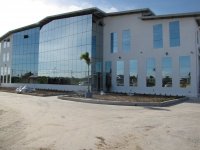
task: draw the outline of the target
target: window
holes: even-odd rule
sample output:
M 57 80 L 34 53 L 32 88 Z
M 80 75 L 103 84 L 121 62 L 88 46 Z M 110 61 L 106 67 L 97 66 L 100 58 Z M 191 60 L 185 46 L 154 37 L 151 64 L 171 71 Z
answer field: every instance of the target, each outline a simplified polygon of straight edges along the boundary
M 162 24 L 156 24 L 158 25 L 154 25 L 153 28 L 153 47 L 156 48 L 163 48 L 163 33 Z
M 7 39 L 6 46 L 7 48 L 10 47 L 10 39 Z
M 3 48 L 6 48 L 7 43 L 5 39 L 3 43 Z
M 112 65 L 111 61 L 106 61 L 105 64 L 105 72 L 107 73 L 111 73 L 113 71 L 111 70 L 112 68 L 111 64 Z
M 179 21 L 172 21 L 174 22 L 170 22 L 169 25 L 169 29 L 170 43 L 170 47 L 173 47 L 180 46 L 180 32 Z
M 137 69 L 138 71 L 137 67 L 138 69 L 137 64 L 137 60 L 130 60 L 129 69 L 130 70 L 129 75 L 129 86 L 137 86 L 138 76 L 138 72 Z
M 0 43 L 0 56 L 1 54 L 1 41 Z
M 169 57 L 164 57 L 162 60 L 162 87 L 172 87 L 172 59 Z
M 7 61 L 6 60 L 6 55 L 7 54 L 3 53 L 3 62 Z
M 106 61 L 105 64 L 106 79 L 105 81 L 106 89 L 108 91 L 110 91 L 112 80 L 112 65 L 111 61 Z
M 123 30 L 122 35 L 122 47 L 123 51 L 127 51 L 126 52 L 130 51 L 131 47 L 131 39 L 130 30 Z
M 99 73 L 103 72 L 101 70 L 102 67 L 101 62 L 96 62 L 96 72 L 101 72 Z
M 112 32 L 114 33 L 111 33 L 111 53 L 116 53 L 118 50 L 118 37 L 116 32 Z
M 180 86 L 181 88 L 185 88 L 189 86 L 190 86 L 191 82 L 191 72 L 190 68 L 191 70 L 190 61 L 190 57 L 188 56 L 180 56 L 179 59 L 179 68 L 180 82 Z
M 29 38 L 29 36 L 28 35 L 24 35 L 24 39 Z
M 124 61 L 117 61 L 117 77 L 116 82 L 117 80 L 117 86 L 124 86 Z
M 155 59 L 153 58 L 148 58 L 147 61 L 147 70 L 146 74 L 147 72 L 146 77 L 146 85 L 147 87 L 151 87 L 155 86 L 156 82 L 156 77 L 155 70 L 156 72 L 155 66 L 156 62 L 155 64 Z
M 6 57 L 8 62 L 9 60 L 9 53 L 8 52 Z

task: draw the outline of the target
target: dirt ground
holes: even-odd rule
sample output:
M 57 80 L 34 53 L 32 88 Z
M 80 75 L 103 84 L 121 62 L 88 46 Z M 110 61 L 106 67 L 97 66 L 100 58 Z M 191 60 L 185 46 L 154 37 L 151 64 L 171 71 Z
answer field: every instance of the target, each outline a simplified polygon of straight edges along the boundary
M 50 97 L 42 97 L 10 93 L 0 92 L 0 150 L 200 150 L 200 102 L 187 102 L 170 107 L 163 108 L 153 107 L 137 107 L 102 105 L 90 104 L 59 100 L 56 96 Z
M 100 92 L 93 92 L 93 99 L 98 99 L 112 101 L 122 101 L 139 102 L 161 102 L 170 100 L 178 98 L 180 98 L 181 97 L 172 96 L 168 96 L 150 95 L 144 95 L 140 94 L 132 95 L 123 94 L 115 93 L 105 93 L 102 95 L 101 96 Z M 27 95 L 42 96 L 46 97 L 47 96 L 66 95 L 76 97 L 84 97 L 84 91 L 78 92 L 70 92 L 46 90 L 38 90 L 38 89 L 33 92 L 29 93 L 24 93 Z M 0 87 L 0 91 L 13 93 L 17 93 L 15 91 L 15 88 L 10 88 Z

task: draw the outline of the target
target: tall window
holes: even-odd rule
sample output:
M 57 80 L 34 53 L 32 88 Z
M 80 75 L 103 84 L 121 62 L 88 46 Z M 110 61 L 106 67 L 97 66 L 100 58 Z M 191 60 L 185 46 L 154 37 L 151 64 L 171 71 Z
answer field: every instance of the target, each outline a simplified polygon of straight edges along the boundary
M 117 61 L 117 77 L 116 82 L 117 80 L 117 86 L 124 86 L 124 61 Z
M 131 47 L 131 39 L 130 30 L 123 30 L 122 35 L 122 47 L 123 51 L 127 51 L 126 52 L 130 51 Z
M 156 24 L 158 25 L 154 25 L 153 28 L 153 47 L 156 48 L 163 48 L 163 33 L 162 24 Z
M 6 53 L 3 53 L 3 62 L 6 62 Z
M 1 54 L 1 41 L 0 43 L 0 56 Z
M 162 87 L 172 87 L 172 59 L 169 57 L 164 57 L 162 60 Z
M 118 51 L 118 37 L 116 32 L 112 32 L 114 33 L 111 33 L 111 53 L 114 53 Z
M 110 91 L 111 86 L 112 82 L 112 62 L 110 61 L 106 61 L 105 64 L 106 79 L 105 81 L 106 89 L 108 91 Z
M 180 75 L 179 73 L 180 77 L 180 86 L 181 88 L 185 88 L 189 86 L 190 86 L 191 82 L 191 70 L 190 57 L 188 56 L 180 56 L 179 59 L 179 67 Z
M 111 73 L 112 72 L 111 68 L 112 69 L 111 65 L 112 65 L 111 61 L 106 61 L 105 64 L 105 72 L 107 73 Z
M 9 59 L 9 52 L 7 52 L 7 57 L 6 55 L 7 59 L 6 57 L 8 63 Z
M 96 62 L 96 72 L 103 72 L 101 71 L 102 69 L 102 63 L 100 62 Z
M 138 71 L 137 67 L 138 69 L 137 60 L 130 60 L 129 68 L 130 72 L 129 77 L 129 85 L 132 86 L 137 86 L 138 78 Z
M 156 73 L 155 72 L 156 70 L 155 65 L 156 67 L 155 59 L 153 58 L 148 58 L 147 61 L 147 68 L 146 81 L 146 85 L 147 87 L 151 87 L 155 86 L 156 82 Z
M 170 43 L 170 47 L 173 47 L 180 46 L 180 32 L 179 21 L 172 21 L 174 22 L 170 22 L 169 25 L 169 29 Z

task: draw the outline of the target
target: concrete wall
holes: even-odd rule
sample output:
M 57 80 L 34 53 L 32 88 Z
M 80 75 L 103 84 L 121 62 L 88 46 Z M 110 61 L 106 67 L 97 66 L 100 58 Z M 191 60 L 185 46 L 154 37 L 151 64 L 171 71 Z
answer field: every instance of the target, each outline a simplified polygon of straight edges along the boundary
M 197 26 L 194 18 L 180 18 L 172 19 L 154 20 L 144 21 L 140 19 L 141 14 L 131 14 L 133 15 L 128 15 L 108 17 L 104 18 L 104 44 L 103 48 L 104 52 L 104 67 L 105 65 L 105 61 L 112 61 L 112 91 L 117 92 L 153 94 L 179 95 L 194 96 L 198 96 L 198 88 L 197 67 L 197 59 L 196 36 Z M 179 56 L 191 56 L 191 86 L 187 88 L 179 88 Z M 172 57 L 172 62 L 173 68 L 172 73 L 173 87 L 162 87 L 162 73 L 161 62 L 163 57 L 166 57 L 166 52 L 168 52 L 168 57 Z M 148 57 L 152 57 L 156 59 L 156 87 L 146 87 L 146 61 Z M 180 47 L 173 47 L 173 48 L 169 46 L 169 22 L 179 20 L 180 22 Z M 129 60 L 136 59 L 138 60 L 138 87 L 129 87 Z M 163 48 L 159 49 L 153 49 L 153 25 L 162 23 L 163 27 Z M 123 60 L 125 64 L 125 81 L 124 86 L 120 87 L 116 85 L 116 61 Z M 122 31 L 125 29 L 130 29 L 131 33 L 131 52 L 122 52 Z M 110 32 L 118 32 L 118 53 L 110 53 Z M 120 55 L 121 59 L 118 59 Z
M 15 88 L 26 85 L 33 88 L 40 89 L 56 90 L 65 91 L 87 91 L 87 86 L 70 85 L 61 85 L 45 84 L 24 84 L 26 83 L 22 84 L 13 83 L 11 84 L 3 84 L 2 82 L 1 87 L 15 87 Z

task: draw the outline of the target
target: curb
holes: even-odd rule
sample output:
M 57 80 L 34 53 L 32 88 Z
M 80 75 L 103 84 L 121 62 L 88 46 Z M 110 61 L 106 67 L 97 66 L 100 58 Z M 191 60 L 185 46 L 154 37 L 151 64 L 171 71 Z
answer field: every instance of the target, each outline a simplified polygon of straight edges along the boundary
M 110 101 L 97 99 L 81 98 L 72 97 L 67 95 L 61 95 L 63 96 L 58 96 L 58 99 L 73 101 L 78 102 L 89 103 L 96 104 L 113 105 L 130 106 L 143 106 L 160 107 L 167 107 L 181 103 L 187 100 L 189 100 L 189 98 L 188 97 L 178 98 L 180 99 L 175 99 L 164 102 L 159 103 L 157 102 L 137 102 L 121 101 Z

